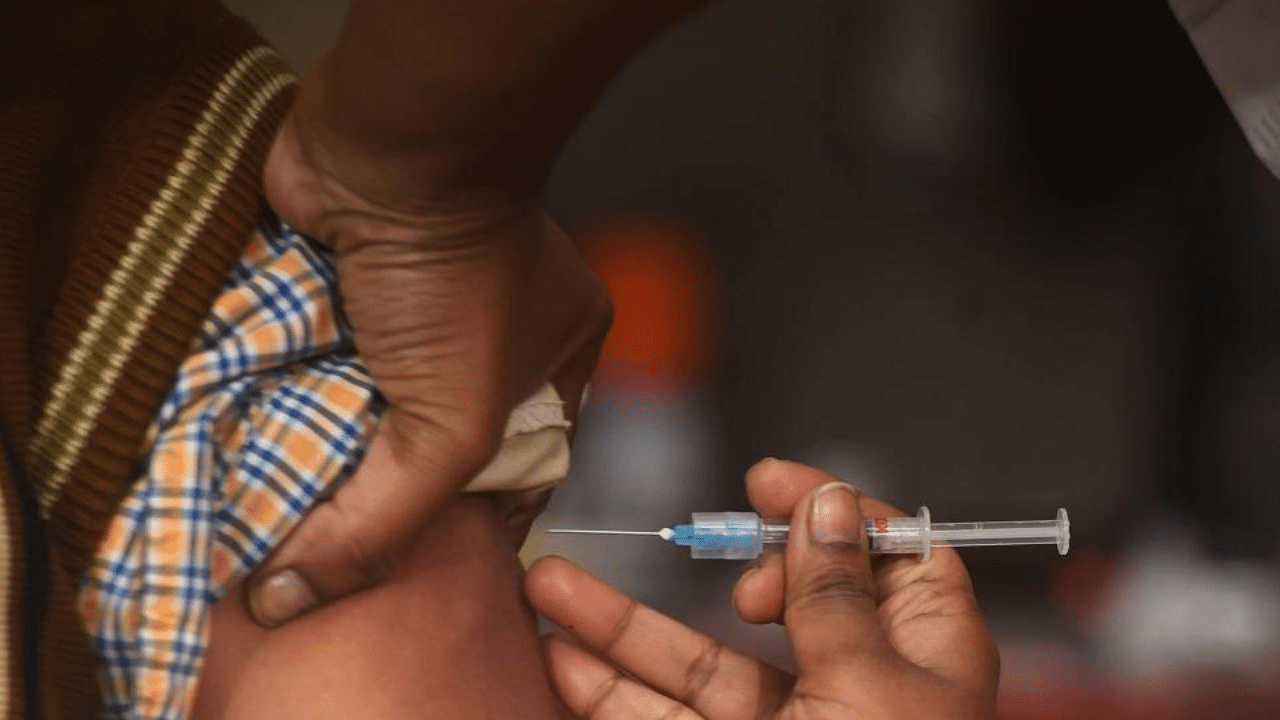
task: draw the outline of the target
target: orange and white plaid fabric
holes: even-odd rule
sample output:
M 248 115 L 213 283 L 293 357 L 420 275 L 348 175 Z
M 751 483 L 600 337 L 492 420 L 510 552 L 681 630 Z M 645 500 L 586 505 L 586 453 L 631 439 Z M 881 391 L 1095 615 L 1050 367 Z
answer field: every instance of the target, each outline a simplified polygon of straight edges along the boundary
M 270 219 L 254 234 L 215 304 L 149 433 L 150 449 L 142 459 L 136 484 L 111 524 L 80 592 L 80 613 L 101 655 L 106 714 L 112 718 L 178 719 L 188 716 L 209 631 L 209 609 L 229 585 L 250 572 L 284 537 L 323 491 L 355 469 L 384 405 L 352 345 L 350 329 L 341 317 L 332 259 L 288 227 Z
M 80 591 L 79 611 L 100 655 L 107 717 L 134 720 L 174 720 L 188 716 L 209 634 L 209 609 L 231 584 L 248 574 L 277 546 L 322 493 L 355 470 L 385 405 L 356 352 L 350 328 L 343 318 L 332 257 L 287 226 L 269 218 L 254 234 L 216 301 L 153 424 L 132 491 L 118 510 Z M 569 452 L 562 401 L 548 383 L 511 413 L 497 457 L 463 489 L 470 492 L 505 492 L 532 498 L 568 475 Z

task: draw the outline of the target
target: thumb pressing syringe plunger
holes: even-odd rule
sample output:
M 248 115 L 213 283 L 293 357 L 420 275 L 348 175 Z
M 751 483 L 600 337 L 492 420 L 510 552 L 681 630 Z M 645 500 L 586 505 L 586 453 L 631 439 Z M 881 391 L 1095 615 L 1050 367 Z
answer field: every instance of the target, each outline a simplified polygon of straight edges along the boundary
M 871 553 L 882 554 L 918 553 L 927 561 L 934 546 L 975 546 L 1056 545 L 1061 556 L 1068 552 L 1070 535 L 1068 515 L 1065 509 L 1059 509 L 1056 519 L 1039 521 L 1009 521 L 932 523 L 928 507 L 921 506 L 916 517 L 868 518 L 865 523 Z M 555 533 L 656 536 L 676 544 L 689 547 L 693 559 L 755 559 L 768 546 L 784 545 L 789 535 L 789 524 L 763 521 L 758 514 L 750 512 L 705 512 L 692 514 L 692 523 L 654 531 L 551 529 L 546 532 Z

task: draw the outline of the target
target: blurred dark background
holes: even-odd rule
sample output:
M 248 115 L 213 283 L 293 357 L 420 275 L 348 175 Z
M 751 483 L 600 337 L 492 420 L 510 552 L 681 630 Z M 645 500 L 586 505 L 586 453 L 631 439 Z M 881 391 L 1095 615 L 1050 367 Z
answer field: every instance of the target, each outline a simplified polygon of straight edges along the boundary
M 1060 505 L 1072 512 L 1073 550 L 1065 559 L 1046 548 L 972 550 L 965 555 L 1004 649 L 1006 718 L 1194 718 L 1271 706 L 1280 672 L 1280 486 L 1273 477 L 1280 460 L 1280 184 L 1255 159 L 1164 0 L 1029 2 L 1002 0 L 744 0 L 716 5 L 664 38 L 629 67 L 567 147 L 547 192 L 548 205 L 571 230 L 619 297 L 618 326 L 587 409 L 572 476 L 540 525 L 656 529 L 696 510 L 746 508 L 741 473 L 765 454 L 816 464 L 908 510 L 927 503 L 938 520 L 1050 518 Z M 727 601 L 735 564 L 692 561 L 645 541 L 550 540 L 536 532 L 525 554 L 564 553 L 676 616 L 786 664 L 779 632 L 733 622 Z M 343 2 L 233 1 L 304 68 L 335 30 Z

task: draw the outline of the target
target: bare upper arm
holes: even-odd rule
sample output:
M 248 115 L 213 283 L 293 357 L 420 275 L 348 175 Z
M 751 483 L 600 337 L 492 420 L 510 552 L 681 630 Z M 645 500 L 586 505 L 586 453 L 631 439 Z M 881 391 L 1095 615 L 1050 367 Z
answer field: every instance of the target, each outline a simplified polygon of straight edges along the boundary
M 290 718 L 380 719 L 417 718 L 558 718 L 558 708 L 547 682 L 533 618 L 519 593 L 521 570 L 506 528 L 488 500 L 463 496 L 435 515 L 406 551 L 387 566 L 387 578 L 376 587 L 314 611 L 283 627 L 269 630 L 256 625 L 247 613 L 242 586 L 237 585 L 213 607 L 211 641 L 200 677 L 194 717 L 198 720 L 221 718 L 286 720 Z

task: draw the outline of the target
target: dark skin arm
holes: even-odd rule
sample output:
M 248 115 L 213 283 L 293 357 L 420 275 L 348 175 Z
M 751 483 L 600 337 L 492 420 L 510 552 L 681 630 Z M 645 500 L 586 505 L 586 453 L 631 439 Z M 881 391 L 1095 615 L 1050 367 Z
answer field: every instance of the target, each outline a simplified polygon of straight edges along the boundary
M 666 28 L 707 2 L 702 0 L 356 0 L 337 45 L 309 74 L 297 107 L 304 125 L 325 137 L 324 147 L 353 152 L 352 166 L 343 165 L 350 184 L 365 189 L 384 203 L 407 211 L 498 192 L 530 199 L 537 193 L 561 145 L 623 65 Z M 378 163 L 365 174 L 349 175 L 359 162 L 371 159 Z
M 213 608 L 211 642 L 200 674 L 194 719 L 276 720 L 333 718 L 337 720 L 420 718 L 526 718 L 533 720 L 557 718 L 560 714 L 547 682 L 533 619 L 518 592 L 522 571 L 512 551 L 513 536 L 487 497 L 469 496 L 447 503 L 430 525 L 412 539 L 404 551 L 377 569 L 383 579 L 370 590 L 324 607 L 279 629 L 263 629 L 247 615 L 242 586 L 237 586 Z
M 572 419 L 612 313 L 607 296 L 566 236 L 537 207 L 545 174 L 569 133 L 621 66 L 662 30 L 700 5 L 702 0 L 356 0 L 337 46 L 305 77 L 295 105 L 273 145 L 264 173 L 269 203 L 287 222 L 335 249 L 344 305 L 362 356 L 391 406 L 365 458 L 379 470 L 345 484 L 332 501 L 319 506 L 249 581 L 249 609 L 262 624 L 275 625 L 373 584 L 367 569 L 398 549 L 492 457 L 509 410 L 547 380 L 555 384 Z

